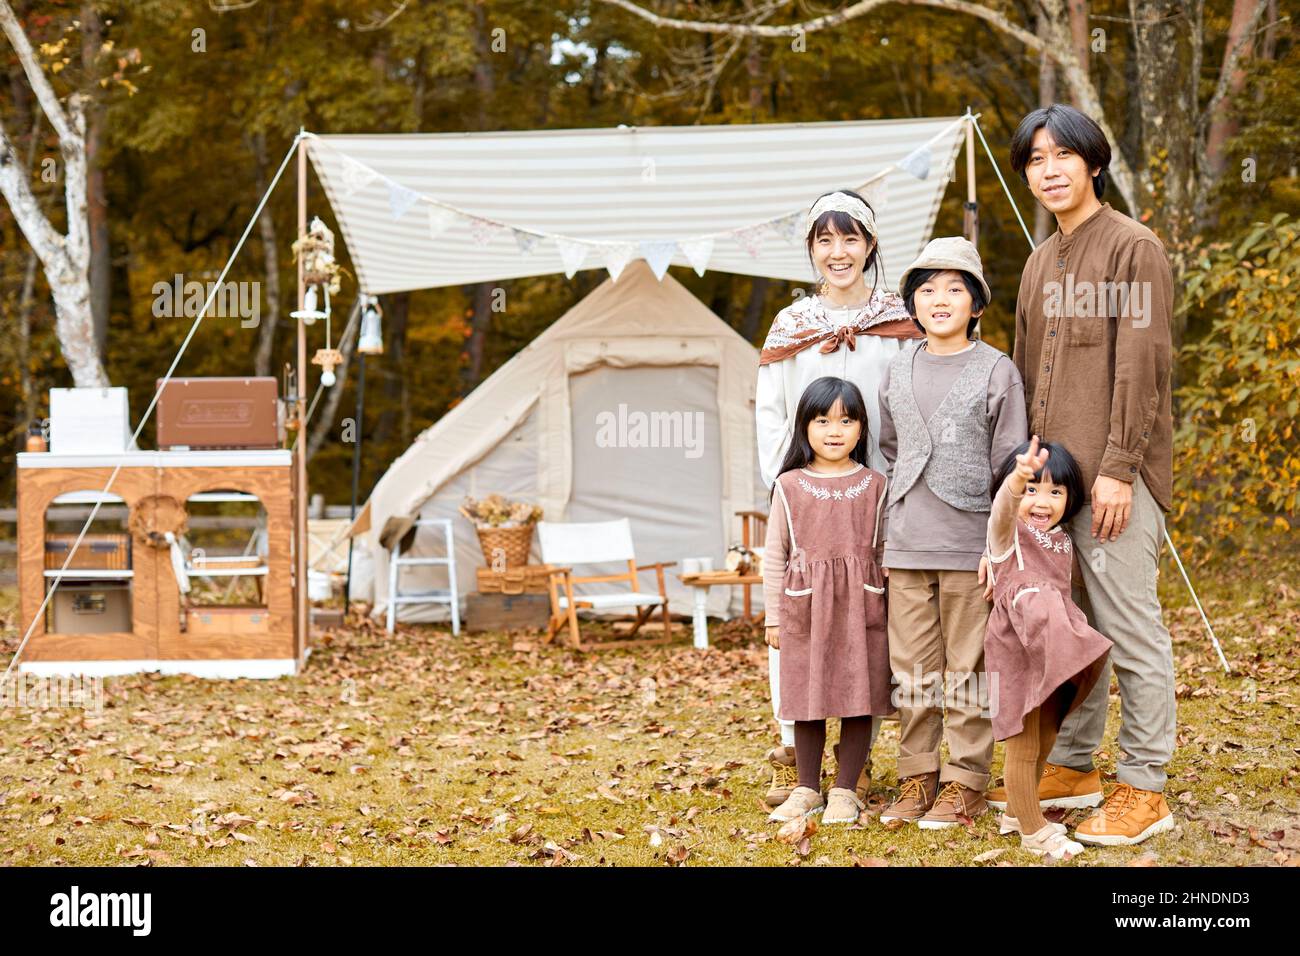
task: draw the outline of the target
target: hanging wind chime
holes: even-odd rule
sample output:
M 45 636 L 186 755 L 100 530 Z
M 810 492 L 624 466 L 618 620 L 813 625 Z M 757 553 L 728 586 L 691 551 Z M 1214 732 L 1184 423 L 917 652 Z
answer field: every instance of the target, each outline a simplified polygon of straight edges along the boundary
M 306 325 L 312 325 L 319 319 L 324 319 L 326 324 L 326 345 L 315 352 L 310 364 L 322 367 L 321 384 L 326 387 L 334 386 L 336 379 L 334 369 L 344 361 L 341 352 L 332 346 L 330 295 L 339 293 L 341 268 L 334 258 L 334 237 L 332 231 L 317 217 L 313 217 L 306 234 L 293 244 L 293 251 L 302 261 L 305 290 L 303 309 L 291 312 L 291 317 L 302 320 Z M 319 299 L 323 299 L 323 310 L 318 307 Z

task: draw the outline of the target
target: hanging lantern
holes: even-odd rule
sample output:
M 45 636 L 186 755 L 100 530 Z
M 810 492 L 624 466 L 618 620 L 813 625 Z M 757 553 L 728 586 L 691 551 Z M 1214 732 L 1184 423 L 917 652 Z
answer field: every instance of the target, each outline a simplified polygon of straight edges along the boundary
M 381 323 L 382 313 L 377 297 L 371 296 L 363 310 L 361 328 L 357 346 L 358 354 L 383 354 L 382 328 Z

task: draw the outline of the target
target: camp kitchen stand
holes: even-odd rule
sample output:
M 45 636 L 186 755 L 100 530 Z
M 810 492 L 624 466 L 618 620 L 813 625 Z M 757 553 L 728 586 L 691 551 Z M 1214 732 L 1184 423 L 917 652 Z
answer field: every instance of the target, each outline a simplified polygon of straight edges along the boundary
M 130 568 L 93 571 L 68 568 L 60 585 L 95 578 L 130 582 L 130 630 L 101 633 L 48 633 L 44 614 L 36 622 L 20 666 L 24 672 L 46 675 L 79 674 L 98 676 L 147 671 L 226 678 L 249 677 L 265 678 L 296 674 L 307 657 L 307 636 L 295 628 L 293 455 L 290 449 L 261 450 L 137 451 L 80 454 L 22 453 L 17 455 L 19 538 L 18 574 L 23 627 L 33 621 L 57 569 L 46 569 L 46 514 L 51 504 L 109 502 L 131 508 L 150 496 L 170 496 L 183 505 L 190 500 L 258 500 L 264 508 L 266 524 L 265 562 L 249 568 L 249 562 L 233 562 L 224 570 L 216 559 L 186 568 L 191 578 L 254 574 L 261 578 L 261 607 L 225 610 L 219 605 L 184 607 L 168 547 L 156 547 L 132 534 Z M 122 466 L 106 496 L 100 496 L 115 466 Z

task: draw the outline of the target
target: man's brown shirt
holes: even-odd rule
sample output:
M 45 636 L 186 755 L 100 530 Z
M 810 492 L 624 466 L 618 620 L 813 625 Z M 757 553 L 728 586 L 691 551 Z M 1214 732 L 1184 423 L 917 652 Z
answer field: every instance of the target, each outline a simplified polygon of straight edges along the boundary
M 1140 474 L 1156 502 L 1167 512 L 1172 503 L 1171 325 L 1173 302 L 1171 270 L 1161 242 L 1151 230 L 1105 204 L 1067 236 L 1057 231 L 1031 254 L 1023 270 L 1017 302 L 1013 359 L 1024 380 L 1030 433 L 1065 446 L 1080 464 L 1088 493 L 1099 474 L 1130 483 Z

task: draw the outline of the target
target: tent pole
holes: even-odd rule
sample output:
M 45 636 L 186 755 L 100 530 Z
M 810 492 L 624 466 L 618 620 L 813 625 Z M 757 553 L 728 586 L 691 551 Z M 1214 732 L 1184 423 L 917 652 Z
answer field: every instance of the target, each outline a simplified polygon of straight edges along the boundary
M 975 162 L 974 120 L 969 107 L 967 113 L 968 119 L 965 130 L 966 149 L 967 199 L 964 208 L 964 231 L 969 241 L 974 245 L 978 245 L 979 224 L 976 188 Z
M 307 585 L 307 480 L 306 465 L 307 443 L 301 439 L 306 420 L 306 407 L 305 396 L 307 383 L 306 337 L 304 320 L 299 319 L 296 324 L 296 360 L 298 381 L 296 411 L 298 430 L 295 442 L 296 451 L 294 463 L 295 507 L 295 554 L 294 559 L 296 644 L 295 655 L 301 665 L 305 657 L 308 641 Z M 297 220 L 299 241 L 306 235 L 306 160 L 305 139 L 299 139 L 297 169 Z M 297 310 L 305 310 L 304 260 L 300 254 L 297 258 Z
M 365 371 L 366 352 L 360 352 L 358 369 L 356 415 L 355 423 L 356 430 L 353 453 L 351 489 L 350 520 L 354 522 L 356 516 L 361 454 L 361 445 L 363 438 Z M 344 600 L 345 616 L 350 609 L 350 595 L 354 540 L 353 536 L 349 534 L 348 545 L 348 561 Z

